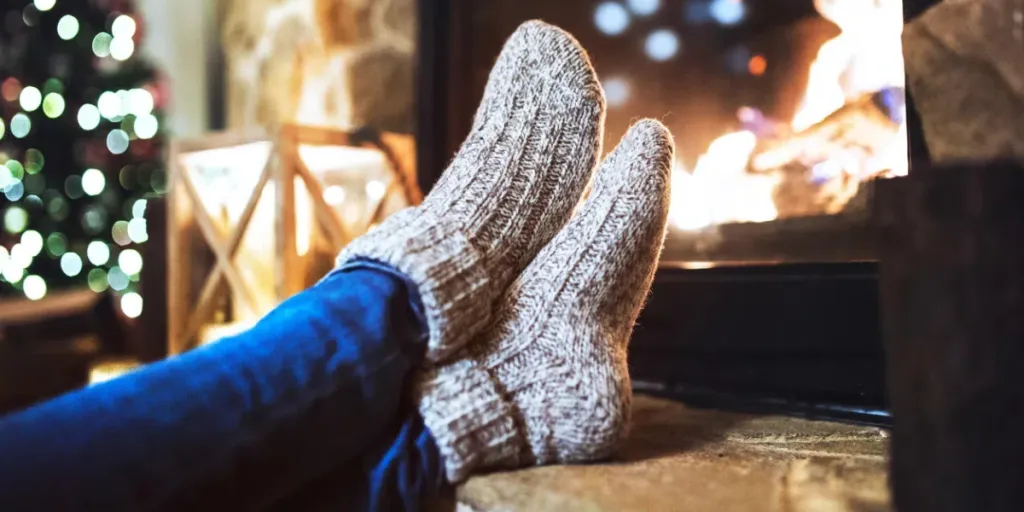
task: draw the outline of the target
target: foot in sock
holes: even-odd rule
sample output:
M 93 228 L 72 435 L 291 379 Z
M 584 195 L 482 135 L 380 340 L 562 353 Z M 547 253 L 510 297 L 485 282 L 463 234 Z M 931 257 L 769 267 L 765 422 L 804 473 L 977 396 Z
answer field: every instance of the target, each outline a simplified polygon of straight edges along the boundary
M 670 166 L 674 150 L 670 133 L 657 121 L 645 120 L 634 125 L 597 173 L 591 194 L 572 220 L 543 249 L 507 291 L 495 326 L 464 349 L 454 361 L 425 371 L 419 382 L 420 411 L 444 456 L 448 480 L 458 482 L 476 470 L 551 463 L 588 461 L 608 456 L 627 425 L 631 395 L 625 352 L 634 322 L 648 293 L 663 243 L 668 206 Z
M 493 323 L 492 313 L 509 284 L 567 221 L 591 176 L 600 148 L 604 117 L 604 95 L 586 53 L 571 36 L 555 27 L 536 21 L 523 24 L 508 40 L 491 73 L 472 131 L 438 184 L 421 205 L 394 214 L 373 231 L 352 242 L 338 257 L 338 265 L 360 257 L 388 263 L 409 276 L 419 288 L 429 333 L 427 360 L 438 361 L 449 355 Z

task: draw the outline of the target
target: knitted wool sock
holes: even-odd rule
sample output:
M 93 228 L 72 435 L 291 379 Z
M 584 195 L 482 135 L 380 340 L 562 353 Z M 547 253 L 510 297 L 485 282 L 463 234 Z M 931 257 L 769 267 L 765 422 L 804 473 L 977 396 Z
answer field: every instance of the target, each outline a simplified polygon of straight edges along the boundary
M 635 124 L 598 171 L 591 194 L 574 218 L 547 245 L 508 290 L 495 327 L 470 344 L 454 361 L 428 370 L 419 381 L 420 410 L 444 457 L 449 481 L 458 482 L 474 470 L 560 462 L 587 461 L 608 456 L 627 425 L 631 395 L 626 359 L 626 344 L 652 280 L 663 243 L 668 206 L 670 166 L 674 149 L 670 134 L 659 122 L 647 120 Z
M 568 33 L 535 20 L 522 25 L 507 42 L 492 71 L 471 132 L 448 169 L 421 205 L 396 213 L 371 232 L 350 243 L 339 256 L 338 264 L 359 257 L 388 263 L 409 276 L 417 284 L 424 305 L 429 337 L 428 360 L 437 361 L 456 350 L 490 324 L 497 300 L 511 282 L 569 218 L 591 176 L 601 144 L 604 112 L 603 92 L 585 52 Z

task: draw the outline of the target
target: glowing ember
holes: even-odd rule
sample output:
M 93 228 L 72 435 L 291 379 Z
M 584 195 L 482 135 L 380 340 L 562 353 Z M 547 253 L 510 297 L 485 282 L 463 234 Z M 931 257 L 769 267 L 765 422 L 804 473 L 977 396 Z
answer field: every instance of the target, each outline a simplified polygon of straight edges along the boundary
M 823 45 L 810 68 L 806 93 L 791 122 L 761 130 L 767 123 L 755 109 L 740 109 L 740 122 L 751 129 L 726 134 L 713 141 L 690 173 L 678 164 L 673 176 L 673 196 L 670 218 L 679 230 L 697 230 L 725 222 L 767 222 L 782 216 L 821 213 L 839 213 L 856 193 L 861 182 L 875 178 L 905 175 L 908 167 L 904 99 L 904 70 L 901 48 L 902 0 L 815 0 L 817 11 L 840 28 L 841 34 Z

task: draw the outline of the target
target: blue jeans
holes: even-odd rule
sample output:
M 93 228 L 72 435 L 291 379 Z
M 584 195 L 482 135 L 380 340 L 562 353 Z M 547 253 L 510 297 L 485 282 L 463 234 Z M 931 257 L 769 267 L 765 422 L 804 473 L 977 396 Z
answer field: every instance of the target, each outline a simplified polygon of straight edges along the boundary
M 443 484 L 443 463 L 433 440 L 408 397 L 408 377 L 421 361 L 427 343 L 417 291 L 401 274 L 376 263 L 362 260 L 329 275 L 317 285 L 284 302 L 249 331 L 148 366 L 117 379 L 65 395 L 0 420 L 0 510 L 248 510 L 259 509 L 412 510 Z

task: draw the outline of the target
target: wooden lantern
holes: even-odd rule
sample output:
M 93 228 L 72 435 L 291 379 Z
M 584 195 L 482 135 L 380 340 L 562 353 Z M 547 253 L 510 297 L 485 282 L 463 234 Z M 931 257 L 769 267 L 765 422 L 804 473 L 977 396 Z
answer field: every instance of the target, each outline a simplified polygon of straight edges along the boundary
M 333 258 L 346 243 L 375 226 L 388 214 L 421 201 L 414 170 L 414 143 L 412 137 L 365 130 L 352 132 L 285 124 L 274 137 L 221 133 L 190 141 L 174 141 L 170 155 L 170 190 L 168 202 L 168 353 L 176 354 L 224 335 L 245 329 L 281 301 L 316 282 L 333 264 Z

